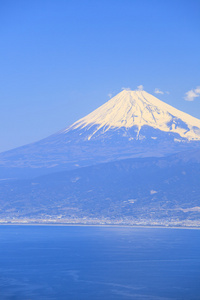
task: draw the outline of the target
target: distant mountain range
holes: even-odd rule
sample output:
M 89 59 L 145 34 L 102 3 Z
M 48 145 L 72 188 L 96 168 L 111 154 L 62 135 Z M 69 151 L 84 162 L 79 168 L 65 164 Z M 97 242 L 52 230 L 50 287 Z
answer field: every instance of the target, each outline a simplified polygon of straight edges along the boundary
M 27 180 L 0 181 L 0 220 L 8 221 L 50 223 L 54 222 L 65 223 L 104 224 L 150 225 L 179 226 L 200 226 L 200 150 L 196 150 L 161 158 L 134 158 L 101 164 L 93 166 L 80 168 L 74 170 L 55 173 Z
M 0 186 L 0 222 L 71 223 L 100 224 L 154 225 L 173 226 L 200 226 L 200 120 L 199 120 L 168 105 L 144 91 L 130 91 L 124 90 L 92 113 L 78 121 L 69 127 L 41 141 L 9 151 L 0 154 L 1 175 Z

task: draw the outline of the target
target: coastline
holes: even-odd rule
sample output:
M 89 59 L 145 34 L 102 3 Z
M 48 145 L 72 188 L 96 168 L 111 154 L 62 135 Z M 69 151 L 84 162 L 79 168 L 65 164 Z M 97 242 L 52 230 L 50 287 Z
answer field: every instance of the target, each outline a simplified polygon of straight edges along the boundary
M 200 227 L 178 226 L 172 226 L 146 225 L 128 225 L 122 224 L 124 225 L 114 224 L 85 224 L 61 223 L 17 223 L 0 223 L 0 226 L 45 226 L 60 227 L 64 226 L 65 227 L 102 227 L 122 228 L 132 228 L 136 229 L 137 228 L 141 228 L 146 229 L 144 228 L 153 229 L 179 229 L 196 230 L 200 230 Z

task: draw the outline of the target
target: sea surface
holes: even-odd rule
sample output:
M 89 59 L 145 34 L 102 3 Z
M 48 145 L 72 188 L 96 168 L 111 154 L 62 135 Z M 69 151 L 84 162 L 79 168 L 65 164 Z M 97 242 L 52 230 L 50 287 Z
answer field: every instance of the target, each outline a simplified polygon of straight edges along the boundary
M 184 229 L 154 228 L 111 227 L 91 226 L 0 226 L 0 299 L 25 300 L 55 299 L 74 300 L 92 300 L 101 299 L 105 300 L 134 299 L 154 300 L 176 299 L 191 300 L 200 299 L 200 230 Z

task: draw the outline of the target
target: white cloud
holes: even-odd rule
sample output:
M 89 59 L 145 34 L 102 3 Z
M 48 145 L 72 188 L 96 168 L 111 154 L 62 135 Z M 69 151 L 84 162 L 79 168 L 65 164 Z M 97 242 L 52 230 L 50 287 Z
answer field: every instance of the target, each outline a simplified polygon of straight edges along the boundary
M 157 88 L 155 88 L 154 93 L 159 94 L 163 94 L 165 93 Z
M 187 101 L 193 101 L 197 96 L 198 98 L 198 94 L 193 91 L 195 90 L 191 90 L 187 92 L 186 91 L 186 95 L 184 99 Z
M 112 98 L 112 93 L 109 93 L 108 96 L 110 98 Z
M 184 99 L 187 101 L 194 101 L 195 98 L 200 97 L 200 86 L 196 87 L 195 89 L 189 90 L 189 91 L 185 93 L 185 95 Z
M 138 87 L 137 85 L 137 90 L 142 91 L 144 89 L 143 85 L 139 85 Z
M 152 195 L 158 193 L 157 191 L 153 190 L 151 190 L 150 193 Z
M 195 91 L 194 89 L 195 93 L 200 94 L 200 86 L 199 86 L 197 87 L 196 87 Z
M 129 87 L 125 88 L 127 87 L 122 87 L 122 90 L 130 91 L 131 89 Z

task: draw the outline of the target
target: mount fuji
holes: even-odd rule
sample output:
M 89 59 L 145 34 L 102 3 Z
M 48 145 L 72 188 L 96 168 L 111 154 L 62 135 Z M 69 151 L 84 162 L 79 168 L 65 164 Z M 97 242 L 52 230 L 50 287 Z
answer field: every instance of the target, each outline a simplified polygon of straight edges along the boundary
M 143 127 L 146 126 L 165 132 L 178 134 L 179 138 L 183 138 L 189 140 L 200 140 L 200 120 L 193 117 L 176 109 L 144 91 L 136 91 L 124 90 L 109 101 L 85 117 L 75 123 L 63 132 L 67 132 L 72 129 L 81 129 L 86 128 L 88 129 L 96 125 L 96 129 L 88 136 L 88 140 L 95 138 L 111 129 L 117 130 L 121 128 L 127 130 L 134 128 L 135 135 L 133 133 L 132 139 L 138 140 L 146 138 L 139 133 Z
M 85 117 L 79 120 L 67 128 L 40 141 L 9 151 L 0 154 L 0 223 L 61 223 L 150 225 L 200 227 L 200 201 L 199 197 L 200 189 L 200 120 L 197 119 L 170 106 L 144 91 L 135 91 L 123 90 L 109 101 Z
M 92 165 L 129 158 L 156 157 L 161 157 L 182 151 L 200 147 L 200 120 L 180 111 L 156 98 L 152 95 L 144 91 L 138 91 L 124 90 L 118 94 L 103 105 L 65 129 L 44 139 L 37 142 L 14 149 L 0 154 L 0 162 L 1 178 L 5 178 L 5 176 L 18 178 L 29 175 L 33 176 L 50 173 L 64 169 L 69 170 Z

